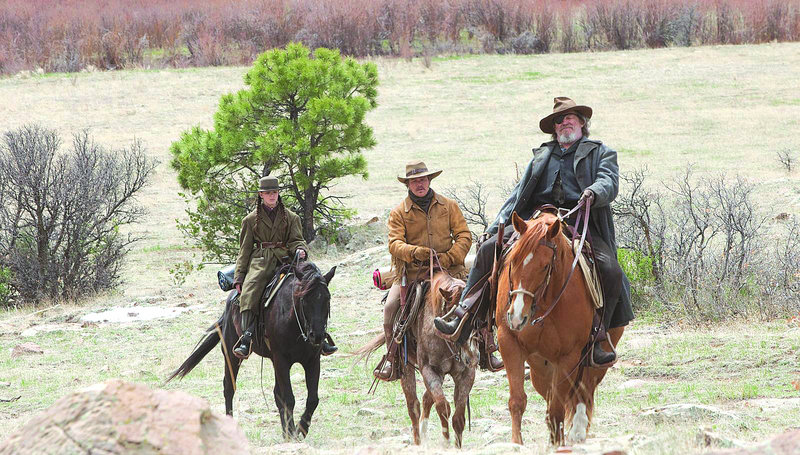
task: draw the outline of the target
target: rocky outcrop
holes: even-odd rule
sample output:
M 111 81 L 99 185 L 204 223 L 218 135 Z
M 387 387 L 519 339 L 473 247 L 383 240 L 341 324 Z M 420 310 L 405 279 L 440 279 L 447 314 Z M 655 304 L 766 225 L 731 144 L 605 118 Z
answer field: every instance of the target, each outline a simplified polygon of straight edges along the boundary
M 232 418 L 211 412 L 207 401 L 179 391 L 153 390 L 145 386 L 117 380 L 111 380 L 62 397 L 52 406 L 34 418 L 0 445 L 0 455 L 21 454 L 89 454 L 199 454 L 245 453 L 249 451 L 245 435 Z

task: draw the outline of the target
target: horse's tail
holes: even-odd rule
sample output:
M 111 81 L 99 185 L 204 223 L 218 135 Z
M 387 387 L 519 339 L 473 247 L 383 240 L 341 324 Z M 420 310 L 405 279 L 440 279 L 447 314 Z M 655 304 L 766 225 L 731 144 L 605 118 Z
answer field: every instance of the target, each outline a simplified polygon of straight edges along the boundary
M 377 335 L 365 345 L 359 348 L 355 351 L 350 354 L 355 357 L 354 364 L 362 360 L 367 361 L 372 353 L 385 344 L 385 338 L 384 334 Z
M 180 380 L 187 375 L 220 341 L 220 335 L 225 316 L 224 313 L 218 321 L 207 329 L 204 337 L 197 345 L 193 351 L 185 361 L 166 379 L 165 383 L 169 382 L 177 376 Z

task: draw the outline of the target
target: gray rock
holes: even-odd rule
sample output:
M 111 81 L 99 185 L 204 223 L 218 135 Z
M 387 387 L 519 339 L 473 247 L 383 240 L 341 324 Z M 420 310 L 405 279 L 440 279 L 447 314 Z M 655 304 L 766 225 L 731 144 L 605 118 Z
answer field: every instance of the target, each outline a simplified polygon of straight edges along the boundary
M 244 434 L 231 417 L 213 413 L 206 401 L 179 391 L 151 390 L 145 386 L 114 379 L 64 396 L 49 408 L 32 419 L 0 445 L 0 455 L 21 454 L 121 453 L 132 454 L 190 454 L 249 453 L 248 443 Z

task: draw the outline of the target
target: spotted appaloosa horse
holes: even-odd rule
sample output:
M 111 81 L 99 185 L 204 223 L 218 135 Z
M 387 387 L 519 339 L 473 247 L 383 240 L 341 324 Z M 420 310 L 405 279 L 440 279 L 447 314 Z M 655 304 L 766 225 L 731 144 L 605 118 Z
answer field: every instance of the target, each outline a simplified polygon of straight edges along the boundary
M 572 274 L 560 298 L 559 294 L 569 274 L 574 257 L 569 241 L 562 233 L 560 219 L 551 213 L 544 213 L 531 221 L 524 221 L 514 213 L 512 217 L 514 228 L 520 235 L 499 272 L 496 313 L 499 349 L 505 364 L 510 391 L 509 408 L 512 420 L 512 442 L 522 444 L 521 419 L 527 405 L 527 397 L 524 388 L 524 362 L 529 363 L 533 387 L 547 402 L 547 422 L 550 432 L 551 443 L 559 445 L 565 442 L 564 423 L 572 425 L 567 435 L 571 441 L 580 442 L 585 438 L 593 413 L 595 388 L 604 377 L 606 370 L 580 367 L 590 335 L 594 309 L 583 275 L 578 271 Z M 609 330 L 609 336 L 615 345 L 622 335 L 624 327 Z M 543 315 L 555 304 L 553 310 L 535 325 L 530 323 Z
M 457 304 L 465 284 L 462 280 L 455 279 L 445 272 L 439 272 L 434 275 L 424 305 L 406 336 L 411 336 L 408 352 L 408 359 L 403 365 L 401 383 L 406 400 L 407 408 L 412 424 L 412 433 L 415 444 L 419 445 L 426 434 L 431 408 L 435 406 L 441 422 L 443 437 L 449 441 L 450 437 L 449 426 L 451 407 L 445 396 L 442 388 L 445 376 L 449 374 L 453 378 L 455 385 L 453 398 L 455 409 L 452 415 L 452 424 L 455 435 L 455 446 L 460 448 L 462 444 L 462 436 L 466 421 L 465 413 L 469 395 L 473 386 L 478 359 L 477 341 L 473 339 L 460 345 L 455 345 L 439 337 L 432 319 L 446 313 L 453 305 Z M 385 340 L 383 335 L 379 335 L 353 353 L 363 358 L 384 344 Z M 417 368 L 421 373 L 426 389 L 423 395 L 421 416 L 420 405 L 416 391 L 416 372 Z

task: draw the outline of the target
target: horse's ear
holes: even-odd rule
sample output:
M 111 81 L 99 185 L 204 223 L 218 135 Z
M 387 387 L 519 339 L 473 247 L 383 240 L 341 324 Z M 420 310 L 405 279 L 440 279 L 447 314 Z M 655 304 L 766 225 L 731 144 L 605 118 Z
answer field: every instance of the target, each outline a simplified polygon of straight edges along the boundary
M 560 233 L 561 229 L 561 224 L 560 220 L 556 219 L 550 226 L 548 229 L 547 233 L 547 237 L 550 238 L 554 238 Z
M 325 279 L 327 284 L 329 284 L 334 276 L 335 275 L 336 267 L 337 266 L 333 266 L 324 276 Z
M 512 212 L 512 223 L 516 231 L 522 234 L 527 230 L 527 223 L 523 219 L 518 216 L 516 212 Z M 499 234 L 502 235 L 502 233 Z
M 450 289 L 446 289 L 443 287 L 438 288 L 439 292 L 445 300 L 445 302 L 450 302 L 453 295 L 453 294 Z

